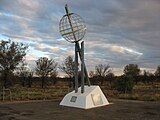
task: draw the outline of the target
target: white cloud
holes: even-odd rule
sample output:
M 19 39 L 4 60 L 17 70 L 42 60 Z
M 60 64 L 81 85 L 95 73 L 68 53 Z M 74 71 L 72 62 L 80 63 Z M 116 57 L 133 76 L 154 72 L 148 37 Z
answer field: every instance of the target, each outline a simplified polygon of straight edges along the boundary
M 127 53 L 135 55 L 140 55 L 140 56 L 144 54 L 142 53 L 137 51 L 126 47 L 116 45 L 112 45 L 111 47 L 111 51 L 125 54 L 127 54 L 125 53 L 129 54 Z

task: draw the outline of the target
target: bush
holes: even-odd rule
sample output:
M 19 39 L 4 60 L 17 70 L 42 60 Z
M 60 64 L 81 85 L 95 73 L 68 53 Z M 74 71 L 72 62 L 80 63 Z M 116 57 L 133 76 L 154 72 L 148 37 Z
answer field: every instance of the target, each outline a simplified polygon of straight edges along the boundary
M 134 84 L 133 83 L 133 78 L 131 76 L 123 75 L 119 77 L 118 77 L 115 84 L 115 88 L 119 91 L 124 92 L 122 93 L 132 92 Z

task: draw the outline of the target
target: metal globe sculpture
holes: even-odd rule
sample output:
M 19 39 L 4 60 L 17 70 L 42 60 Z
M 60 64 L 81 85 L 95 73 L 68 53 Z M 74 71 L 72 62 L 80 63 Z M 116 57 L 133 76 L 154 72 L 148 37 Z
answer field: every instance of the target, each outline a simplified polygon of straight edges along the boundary
M 90 86 L 90 82 L 88 76 L 87 70 L 84 61 L 84 41 L 81 42 L 81 45 L 79 45 L 79 41 L 82 40 L 85 34 L 86 30 L 86 26 L 84 20 L 78 15 L 74 13 L 71 13 L 69 12 L 67 4 L 66 5 L 65 7 L 66 13 L 62 18 L 60 21 L 59 25 L 59 29 L 61 34 L 63 38 L 69 42 L 74 43 L 75 43 L 75 59 L 74 61 L 75 65 L 74 70 L 75 86 L 74 84 L 75 89 L 75 93 L 79 92 L 78 91 L 78 69 L 79 71 L 78 64 L 78 57 L 80 58 L 81 64 L 81 93 L 84 93 L 84 80 L 85 78 L 87 82 L 88 80 L 88 86 Z
M 78 41 L 82 40 L 85 34 L 86 30 L 86 26 L 84 20 L 78 15 L 74 13 L 68 13 L 68 9 L 66 10 L 67 12 L 67 14 L 63 16 L 61 20 L 60 19 L 59 28 L 60 32 L 63 38 L 68 41 L 72 43 L 78 42 Z
M 81 44 L 79 44 L 80 40 L 82 40 L 85 34 L 86 30 L 86 26 L 82 18 L 78 15 L 74 13 L 71 13 L 70 14 L 66 3 L 65 9 L 66 11 L 66 15 L 64 15 L 60 21 L 59 25 L 59 29 L 61 34 L 64 39 L 70 42 L 75 44 L 74 71 L 74 91 L 71 92 L 66 95 L 60 103 L 60 105 L 74 107 L 86 109 L 102 106 L 107 105 L 110 103 L 108 101 L 99 87 L 100 86 L 91 86 L 90 81 L 88 75 L 87 69 L 84 60 L 84 41 L 81 41 Z M 81 74 L 80 79 L 81 77 L 81 81 L 79 84 L 79 70 L 81 71 L 80 74 Z M 88 84 L 88 85 L 85 84 L 89 83 Z

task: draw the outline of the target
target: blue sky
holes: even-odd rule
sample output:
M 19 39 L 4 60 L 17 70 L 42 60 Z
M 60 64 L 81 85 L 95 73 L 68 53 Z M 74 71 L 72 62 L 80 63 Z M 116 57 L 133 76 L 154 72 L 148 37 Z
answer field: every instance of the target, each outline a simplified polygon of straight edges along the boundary
M 70 11 L 78 14 L 82 16 L 86 23 L 87 28 L 87 32 L 83 40 L 85 41 L 85 61 L 89 70 L 94 70 L 96 64 L 109 64 L 113 70 L 114 73 L 118 74 L 123 72 L 123 67 L 128 64 L 138 64 L 140 68 L 152 71 L 155 70 L 158 65 L 160 65 L 160 14 L 160 0 L 99 0 L 101 1 L 93 0 L 0 0 L 0 39 L 6 40 L 9 39 L 19 42 L 23 42 L 29 45 L 29 50 L 27 54 L 26 59 L 30 66 L 34 66 L 36 60 L 40 57 L 47 57 L 52 58 L 60 64 L 61 64 L 68 55 L 74 56 L 74 44 L 69 43 L 62 38 L 59 32 L 59 22 L 62 17 L 65 13 L 64 7 L 67 2 L 70 8 Z

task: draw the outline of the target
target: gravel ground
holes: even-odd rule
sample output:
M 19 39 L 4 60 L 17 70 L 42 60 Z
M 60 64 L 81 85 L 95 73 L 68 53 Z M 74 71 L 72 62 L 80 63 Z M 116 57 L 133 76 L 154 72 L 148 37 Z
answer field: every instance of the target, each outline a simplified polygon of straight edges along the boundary
M 51 101 L 31 102 L 24 102 L 4 103 L 0 103 L 0 120 L 160 120 L 160 102 L 148 102 L 140 101 L 122 100 L 114 99 L 109 101 L 113 103 L 114 104 L 112 104 L 102 107 L 86 110 L 74 108 L 59 106 L 59 102 Z

